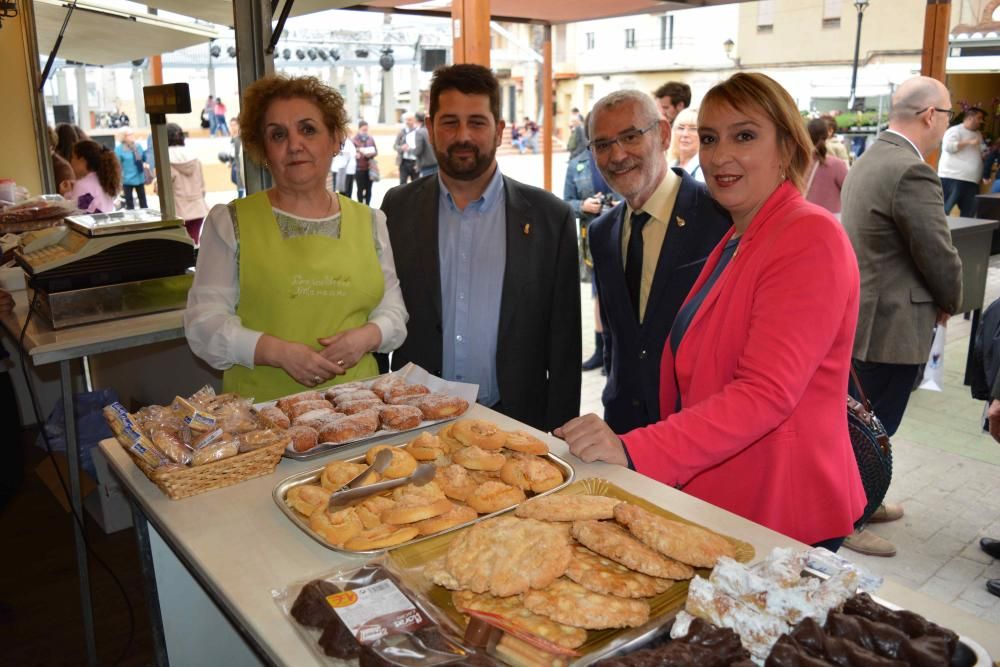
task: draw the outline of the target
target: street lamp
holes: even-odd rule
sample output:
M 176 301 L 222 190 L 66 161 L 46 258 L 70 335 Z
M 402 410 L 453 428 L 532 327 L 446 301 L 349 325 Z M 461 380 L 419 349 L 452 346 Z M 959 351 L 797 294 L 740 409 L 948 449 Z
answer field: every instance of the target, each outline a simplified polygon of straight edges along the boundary
M 854 0 L 854 5 L 857 11 L 857 26 L 855 47 L 848 110 L 853 111 L 855 106 L 856 98 L 856 88 L 859 59 L 860 41 L 863 15 L 869 4 L 869 0 Z

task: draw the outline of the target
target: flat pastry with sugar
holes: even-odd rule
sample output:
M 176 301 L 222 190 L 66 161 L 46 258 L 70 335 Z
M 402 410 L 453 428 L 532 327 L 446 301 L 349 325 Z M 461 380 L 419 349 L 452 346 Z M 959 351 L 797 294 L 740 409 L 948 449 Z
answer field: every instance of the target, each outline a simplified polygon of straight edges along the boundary
M 327 511 L 327 507 L 323 506 L 317 508 L 310 516 L 309 524 L 311 529 L 321 536 L 329 543 L 335 546 L 342 546 L 349 540 L 362 532 L 363 525 L 354 508 L 348 508 L 331 513 Z
M 418 529 L 413 526 L 398 526 L 384 524 L 373 528 L 363 530 L 344 543 L 344 547 L 351 550 L 359 551 L 388 548 L 408 541 L 418 535 Z
M 454 504 L 449 502 L 452 507 L 448 511 L 437 516 L 422 520 L 414 524 L 418 528 L 420 535 L 430 535 L 462 524 L 477 518 L 479 514 L 473 509 L 465 505 Z
M 507 434 L 494 423 L 477 419 L 462 419 L 455 422 L 450 433 L 465 446 L 476 446 L 485 450 L 498 450 L 502 448 L 507 438 Z
M 338 491 L 346 484 L 353 479 L 368 467 L 363 464 L 346 461 L 336 460 L 326 465 L 321 473 L 320 480 L 322 487 L 332 492 Z M 379 474 L 374 472 L 364 481 L 363 486 L 372 484 L 380 480 Z
M 474 479 L 463 466 L 454 463 L 447 466 L 439 467 L 435 479 L 438 485 L 449 498 L 461 501 L 465 501 L 472 492 L 479 486 L 480 482 Z
M 419 461 L 429 461 L 442 460 L 447 457 L 450 451 L 447 446 L 439 437 L 428 432 L 423 432 L 404 446 L 403 449 L 408 452 Z
M 574 582 L 561 577 L 544 589 L 530 591 L 524 595 L 524 604 L 526 608 L 560 623 L 586 629 L 600 629 L 630 627 L 638 627 L 649 620 L 649 606 L 645 601 L 622 598 L 595 593 Z
M 589 520 L 573 522 L 571 530 L 573 537 L 592 551 L 624 565 L 628 568 L 650 576 L 668 579 L 691 579 L 694 575 L 694 570 L 690 566 L 668 558 L 639 541 L 616 523 Z
M 638 506 L 628 503 L 622 503 L 614 508 L 615 519 L 627 527 L 629 531 L 645 544 L 666 556 L 696 567 L 714 567 L 721 556 L 735 557 L 735 550 L 732 544 L 722 536 L 700 527 L 671 520 L 654 514 Z
M 392 458 L 388 466 L 383 470 L 382 475 L 387 479 L 397 479 L 405 477 L 413 473 L 418 464 L 415 458 L 403 449 L 388 445 L 376 445 L 367 451 L 365 457 L 369 465 L 373 464 L 378 453 L 382 450 L 390 450 Z
M 285 499 L 286 504 L 301 514 L 308 517 L 319 507 L 326 507 L 332 492 L 320 486 L 311 484 L 304 484 L 291 488 L 287 493 Z
M 565 648 L 576 649 L 584 644 L 588 635 L 585 630 L 562 624 L 530 611 L 525 607 L 521 596 L 498 597 L 487 594 L 480 594 L 469 591 L 454 591 L 452 595 L 453 606 L 460 611 L 478 611 L 498 616 L 512 626 Z
M 653 577 L 631 570 L 616 562 L 599 555 L 580 545 L 574 545 L 573 556 L 567 569 L 565 576 L 589 590 L 598 593 L 626 598 L 643 598 L 655 596 L 669 589 L 675 582 L 672 580 Z
M 563 521 L 602 520 L 614 518 L 614 507 L 622 502 L 612 497 L 593 495 L 575 495 L 561 494 L 534 498 L 519 506 L 515 512 L 518 517 L 531 518 L 549 521 Z
M 506 457 L 501 452 L 486 450 L 474 445 L 461 448 L 452 454 L 452 461 L 470 470 L 499 471 L 503 468 L 507 461 Z
M 478 512 L 484 514 L 493 513 L 511 507 L 524 501 L 526 496 L 521 489 L 507 484 L 503 482 L 490 480 L 479 484 L 465 499 L 466 503 Z
M 446 562 L 446 570 L 460 588 L 504 597 L 547 586 L 564 573 L 571 557 L 570 541 L 566 531 L 553 524 L 510 516 L 503 516 L 481 522 L 462 532 L 449 546 Z
M 538 438 L 525 431 L 506 432 L 504 447 L 510 450 L 527 454 L 544 455 L 549 453 L 549 448 L 547 444 Z
M 550 462 L 536 455 L 514 452 L 507 460 L 499 472 L 501 481 L 526 491 L 530 491 L 534 493 L 543 493 L 556 487 L 563 482 L 562 472 Z

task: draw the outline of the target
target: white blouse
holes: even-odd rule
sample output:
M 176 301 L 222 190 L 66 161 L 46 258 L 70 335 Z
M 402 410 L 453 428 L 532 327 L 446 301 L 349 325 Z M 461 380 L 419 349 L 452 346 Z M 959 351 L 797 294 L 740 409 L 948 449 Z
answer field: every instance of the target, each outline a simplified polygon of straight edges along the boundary
M 236 235 L 228 206 L 220 204 L 212 208 L 205 220 L 194 281 L 189 293 L 184 319 L 185 333 L 192 351 L 214 368 L 224 370 L 236 364 L 253 369 L 256 344 L 263 333 L 244 327 L 235 311 L 239 300 L 239 285 Z M 370 314 L 368 320 L 379 328 L 383 337 L 378 352 L 389 352 L 399 347 L 405 339 L 408 317 L 395 268 L 385 215 L 381 210 L 374 209 L 373 235 L 384 280 L 384 294 L 380 303 Z M 293 218 L 297 217 L 275 208 L 275 213 Z M 340 213 L 327 220 L 339 221 Z

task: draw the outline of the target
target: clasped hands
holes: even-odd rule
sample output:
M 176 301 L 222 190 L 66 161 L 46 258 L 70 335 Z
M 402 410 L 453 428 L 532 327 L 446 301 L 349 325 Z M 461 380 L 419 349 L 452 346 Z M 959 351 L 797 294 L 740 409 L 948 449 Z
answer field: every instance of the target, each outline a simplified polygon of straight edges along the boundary
M 324 383 L 332 377 L 344 374 L 351 368 L 367 353 L 377 349 L 381 342 L 382 338 L 380 329 L 373 323 L 368 323 L 363 326 L 346 330 L 317 340 L 322 347 L 319 351 L 306 344 L 282 340 L 268 335 L 263 336 L 259 345 L 262 353 L 257 362 L 280 367 L 299 383 L 305 386 L 314 386 Z
M 591 413 L 573 419 L 562 426 L 554 429 L 553 434 L 566 442 L 571 453 L 578 457 L 585 462 L 602 461 L 627 467 L 628 462 L 622 442 L 607 424 L 596 415 Z

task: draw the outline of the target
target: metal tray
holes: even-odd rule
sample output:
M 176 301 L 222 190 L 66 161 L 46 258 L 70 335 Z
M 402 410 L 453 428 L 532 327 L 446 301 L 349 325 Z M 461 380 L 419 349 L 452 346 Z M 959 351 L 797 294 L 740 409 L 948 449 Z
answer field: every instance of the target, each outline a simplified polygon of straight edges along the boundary
M 573 661 L 572 665 L 587 665 L 611 655 L 635 650 L 663 633 L 663 627 L 684 607 L 688 586 L 688 581 L 679 581 L 666 591 L 650 599 L 650 621 L 637 628 L 588 631 L 587 640 L 578 650 L 581 655 Z M 464 615 L 457 611 L 451 602 L 451 591 L 428 583 L 420 573 L 425 564 L 445 555 L 452 539 L 458 534 L 449 530 L 449 534 L 441 534 L 427 538 L 418 544 L 410 543 L 402 545 L 391 553 L 388 562 L 407 586 L 420 593 L 461 628 L 465 625 Z M 591 478 L 578 481 L 554 492 L 562 494 L 587 494 L 607 496 L 637 505 L 660 516 L 685 523 L 701 525 L 674 514 L 603 479 Z M 754 547 L 748 543 L 727 536 L 723 536 L 734 545 L 738 562 L 750 562 L 754 556 Z M 707 576 L 710 569 L 696 569 L 697 574 Z
M 327 542 L 313 531 L 303 517 L 285 503 L 285 498 L 289 490 L 297 486 L 316 482 L 322 472 L 323 467 L 290 476 L 277 484 L 272 493 L 274 502 L 290 521 L 318 543 L 336 552 L 353 555 L 377 554 L 390 550 L 413 545 L 427 540 L 436 539 L 477 522 L 506 512 L 514 508 L 509 508 L 485 515 L 481 515 L 475 519 L 432 535 L 419 537 L 397 546 L 384 549 L 357 551 L 339 548 Z M 553 489 L 531 497 L 547 495 L 563 489 L 573 481 L 576 473 L 570 464 L 556 455 L 550 453 L 544 456 L 560 469 L 564 478 L 563 483 Z M 358 463 L 365 462 L 364 454 L 344 460 L 351 462 Z M 401 446 L 407 443 L 396 443 L 395 447 Z

